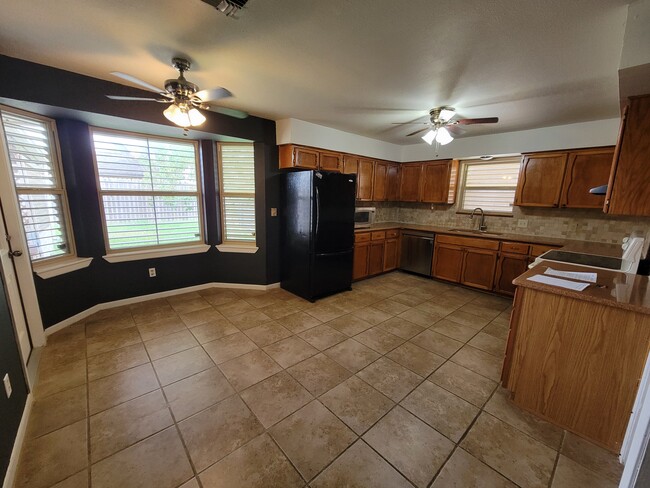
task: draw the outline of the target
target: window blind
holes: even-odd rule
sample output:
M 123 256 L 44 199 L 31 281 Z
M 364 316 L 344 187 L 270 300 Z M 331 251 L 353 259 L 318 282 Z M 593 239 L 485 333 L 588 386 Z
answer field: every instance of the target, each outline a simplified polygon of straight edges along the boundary
M 66 255 L 71 253 L 67 221 L 67 205 L 64 189 L 59 173 L 59 165 L 57 153 L 52 135 L 51 121 L 25 116 L 2 110 L 0 111 L 5 141 L 17 196 L 30 257 L 34 261 Z
M 520 165 L 519 160 L 510 158 L 502 160 L 485 163 L 466 162 L 465 169 L 463 191 L 461 205 L 462 210 L 470 211 L 478 207 L 482 208 L 485 212 L 500 213 L 511 213 L 518 179 Z
M 256 239 L 255 214 L 255 186 L 254 163 L 254 148 L 252 143 L 219 143 L 219 150 L 223 238 L 224 242 L 238 242 L 255 243 Z
M 103 210 L 105 230 L 110 250 L 118 250 L 132 248 L 162 246 L 183 243 L 198 242 L 202 240 L 200 197 L 198 184 L 197 151 L 195 143 L 112 132 L 104 132 L 93 130 L 93 138 L 96 164 Z

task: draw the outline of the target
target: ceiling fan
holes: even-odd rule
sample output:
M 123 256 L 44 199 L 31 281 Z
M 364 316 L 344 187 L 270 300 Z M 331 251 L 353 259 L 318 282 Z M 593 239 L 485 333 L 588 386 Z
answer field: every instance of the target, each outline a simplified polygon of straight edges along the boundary
M 247 118 L 248 114 L 241 111 L 212 105 L 212 102 L 233 96 L 230 90 L 220 87 L 200 91 L 197 85 L 185 79 L 184 73 L 190 69 L 191 63 L 187 59 L 176 57 L 172 59 L 172 65 L 179 73 L 179 77 L 175 79 L 169 79 L 165 81 L 164 90 L 128 74 L 120 72 L 112 72 L 111 74 L 136 84 L 149 91 L 156 92 L 159 97 L 155 98 L 106 95 L 109 99 L 132 101 L 152 101 L 171 104 L 163 112 L 164 116 L 172 122 L 186 129 L 190 127 L 201 125 L 206 119 L 199 109 L 204 110 L 210 110 L 238 118 Z
M 455 108 L 444 106 L 431 109 L 429 113 L 430 118 L 429 122 L 413 123 L 416 124 L 422 124 L 428 126 L 410 133 L 406 135 L 407 137 L 416 135 L 426 131 L 428 132 L 421 138 L 431 146 L 435 140 L 436 144 L 445 145 L 453 141 L 454 138 L 450 129 L 460 125 L 468 125 L 492 123 L 496 123 L 499 121 L 498 117 L 494 117 L 451 120 L 456 114 Z

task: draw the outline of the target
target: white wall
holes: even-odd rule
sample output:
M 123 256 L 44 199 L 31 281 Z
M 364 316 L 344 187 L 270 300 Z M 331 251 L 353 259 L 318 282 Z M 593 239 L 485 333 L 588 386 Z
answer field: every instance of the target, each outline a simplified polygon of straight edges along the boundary
M 441 148 L 436 156 L 435 148 L 425 143 L 401 146 L 341 131 L 296 119 L 284 119 L 276 122 L 276 135 L 278 144 L 294 143 L 377 158 L 403 162 L 444 158 L 465 158 L 483 155 L 495 155 L 516 154 L 521 152 L 614 145 L 617 139 L 620 119 L 610 119 L 537 129 L 481 136 L 460 138 Z
M 291 143 L 356 154 L 374 158 L 395 161 L 401 161 L 401 146 L 319 125 L 291 118 L 276 121 L 276 137 L 278 145 Z
M 621 69 L 650 63 L 650 0 L 638 0 L 629 5 L 620 65 Z

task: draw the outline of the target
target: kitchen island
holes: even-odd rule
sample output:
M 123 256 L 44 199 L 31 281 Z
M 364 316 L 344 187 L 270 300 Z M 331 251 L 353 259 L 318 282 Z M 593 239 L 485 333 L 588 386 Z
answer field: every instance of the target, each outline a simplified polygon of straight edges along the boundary
M 516 291 L 502 376 L 502 385 L 510 391 L 513 403 L 523 409 L 618 453 L 621 447 L 650 347 L 650 282 L 648 277 L 560 263 L 544 262 L 515 279 Z M 597 281 L 581 292 L 531 281 L 527 278 L 542 274 L 549 267 L 560 271 L 597 272 Z

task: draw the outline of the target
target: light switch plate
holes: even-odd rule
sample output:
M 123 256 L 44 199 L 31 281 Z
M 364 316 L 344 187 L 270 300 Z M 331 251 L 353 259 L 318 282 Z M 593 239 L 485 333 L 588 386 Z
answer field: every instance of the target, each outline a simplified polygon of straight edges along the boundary
M 277 217 L 278 211 L 277 213 L 277 208 L 271 208 L 271 217 Z
M 3 382 L 7 398 L 10 398 L 12 393 L 12 388 L 10 378 L 8 374 L 5 374 L 4 379 L 3 377 Z
M 148 269 L 149 275 L 150 278 L 156 277 L 156 268 L 154 267 L 155 268 L 150 268 Z

